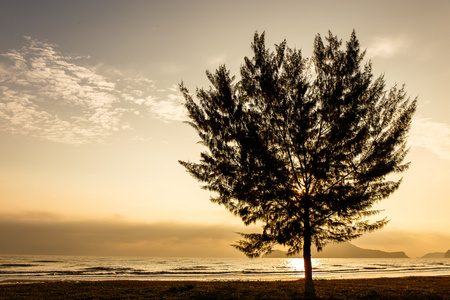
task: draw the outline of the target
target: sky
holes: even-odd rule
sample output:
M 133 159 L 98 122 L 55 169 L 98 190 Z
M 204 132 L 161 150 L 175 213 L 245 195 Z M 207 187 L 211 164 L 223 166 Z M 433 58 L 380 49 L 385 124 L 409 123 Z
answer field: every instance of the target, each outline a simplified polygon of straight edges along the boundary
M 210 85 L 204 71 L 213 71 L 223 63 L 237 76 L 244 57 L 252 55 L 250 45 L 255 32 L 266 32 L 266 45 L 271 48 L 286 39 L 289 47 L 301 49 L 304 57 L 311 57 L 315 35 L 326 36 L 329 30 L 343 40 L 348 40 L 353 29 L 372 63 L 374 76 L 384 74 L 388 88 L 396 84 L 405 84 L 409 97 L 419 99 L 410 134 L 407 161 L 411 161 L 410 169 L 404 173 L 400 189 L 375 207 L 383 210 L 380 216 L 392 220 L 385 228 L 352 241 L 358 247 L 391 251 L 404 251 L 409 257 L 418 257 L 430 252 L 444 252 L 450 249 L 450 142 L 449 55 L 450 1 L 424 1 L 169 1 L 105 0 L 49 1 L 1 0 L 0 8 L 0 254 L 38 254 L 239 257 L 244 256 L 231 246 L 239 237 L 236 232 L 257 232 L 260 227 L 245 227 L 238 218 L 222 207 L 209 201 L 210 194 L 178 164 L 178 160 L 198 161 L 202 147 L 194 130 L 183 122 L 187 119 L 178 85 L 183 82 L 190 91 Z

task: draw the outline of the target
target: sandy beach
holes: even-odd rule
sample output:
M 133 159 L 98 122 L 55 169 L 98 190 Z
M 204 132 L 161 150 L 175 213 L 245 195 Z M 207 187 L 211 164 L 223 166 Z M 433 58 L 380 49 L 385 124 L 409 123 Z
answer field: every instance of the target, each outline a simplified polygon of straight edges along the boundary
M 303 280 L 287 281 L 130 281 L 126 280 L 82 281 L 17 281 L 11 280 L 0 283 L 0 299 L 300 299 L 305 298 L 305 286 Z M 316 299 L 450 299 L 450 276 L 441 276 L 431 277 L 422 276 L 418 277 L 388 278 L 367 279 L 315 280 L 314 285 Z

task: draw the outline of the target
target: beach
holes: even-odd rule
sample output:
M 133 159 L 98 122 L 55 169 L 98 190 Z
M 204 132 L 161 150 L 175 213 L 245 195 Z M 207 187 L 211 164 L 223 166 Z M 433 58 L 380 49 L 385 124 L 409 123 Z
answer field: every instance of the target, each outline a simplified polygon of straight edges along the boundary
M 0 283 L 0 299 L 300 299 L 305 298 L 305 282 L 301 280 L 265 281 L 229 281 L 225 280 L 209 281 L 175 281 L 153 280 L 111 280 L 89 281 L 60 280 L 48 281 L 20 281 L 8 280 Z M 309 295 L 315 295 L 316 299 L 450 299 L 450 276 L 412 276 L 410 277 L 362 279 L 322 279 L 314 280 L 314 287 L 309 289 Z

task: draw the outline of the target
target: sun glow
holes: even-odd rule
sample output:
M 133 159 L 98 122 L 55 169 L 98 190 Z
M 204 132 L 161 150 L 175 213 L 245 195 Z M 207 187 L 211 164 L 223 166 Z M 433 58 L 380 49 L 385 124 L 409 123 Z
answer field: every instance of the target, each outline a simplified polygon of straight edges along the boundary
M 305 271 L 304 266 L 304 260 L 301 258 L 294 258 L 286 260 L 285 264 L 289 271 L 294 272 L 303 272 Z M 314 269 L 320 267 L 320 261 L 316 259 L 312 259 L 312 268 Z

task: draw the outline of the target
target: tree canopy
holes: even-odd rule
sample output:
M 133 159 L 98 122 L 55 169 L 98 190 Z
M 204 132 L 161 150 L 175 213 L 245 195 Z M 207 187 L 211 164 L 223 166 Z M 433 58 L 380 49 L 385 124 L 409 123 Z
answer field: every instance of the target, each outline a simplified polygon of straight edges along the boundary
M 252 45 L 253 57 L 245 59 L 237 82 L 223 64 L 213 73 L 205 72 L 212 85 L 207 89 L 197 89 L 196 100 L 182 83 L 180 87 L 190 119 L 189 123 L 197 132 L 205 149 L 199 162 L 179 161 L 192 176 L 204 184 L 205 189 L 215 192 L 211 200 L 226 207 L 230 211 L 240 217 L 245 224 L 257 223 L 262 225 L 262 232 L 242 235 L 244 239 L 237 242 L 236 247 L 252 258 L 270 252 L 275 245 L 286 246 L 290 255 L 303 250 L 307 280 L 311 278 L 310 246 L 315 245 L 319 250 L 329 241 L 346 241 L 382 227 L 387 223 L 386 219 L 371 222 L 367 218 L 379 212 L 372 208 L 375 203 L 387 197 L 399 187 L 401 180 L 388 180 L 387 174 L 405 171 L 410 163 L 403 163 L 407 152 L 406 144 L 411 120 L 416 108 L 416 101 L 408 98 L 404 87 L 395 86 L 386 90 L 384 76 L 373 78 L 371 61 L 364 62 L 365 51 L 361 51 L 355 31 L 345 44 L 330 32 L 325 40 L 318 34 L 315 39 L 312 58 L 304 58 L 300 50 L 288 48 L 286 41 L 274 46 L 276 51 L 270 51 L 265 44 L 265 34 L 255 33 Z

